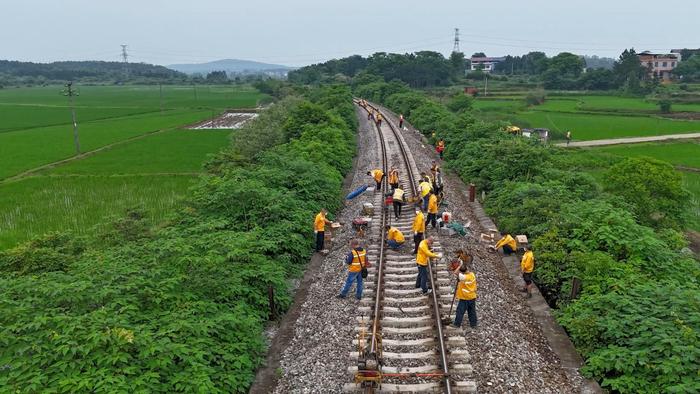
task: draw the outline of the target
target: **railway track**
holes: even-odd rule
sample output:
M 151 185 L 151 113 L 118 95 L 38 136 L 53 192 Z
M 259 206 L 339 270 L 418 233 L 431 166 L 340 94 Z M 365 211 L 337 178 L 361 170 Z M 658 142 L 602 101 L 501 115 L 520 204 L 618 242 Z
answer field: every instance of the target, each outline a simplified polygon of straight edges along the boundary
M 382 192 L 374 192 L 373 201 L 375 209 L 367 235 L 368 260 L 373 263 L 365 283 L 365 292 L 358 311 L 356 337 L 353 342 L 358 350 L 349 355 L 353 363 L 348 369 L 353 381 L 344 386 L 345 392 L 436 392 L 451 393 L 476 392 L 476 385 L 469 377 L 472 371 L 463 330 L 443 325 L 442 319 L 447 317 L 452 299 L 454 281 L 445 263 L 431 262 L 429 266 L 429 285 L 434 291 L 427 296 L 415 287 L 417 271 L 413 247 L 411 226 L 415 215 L 414 205 L 406 204 L 399 219 L 395 219 L 391 209 L 383 209 L 383 201 L 388 185 L 384 181 Z M 382 114 L 384 120 L 381 127 L 374 124 L 378 136 L 383 171 L 387 174 L 390 167 L 396 167 L 400 174 L 400 181 L 409 199 L 419 196 L 416 181 L 420 173 L 398 129 L 390 118 Z M 397 227 L 406 235 L 406 244 L 397 252 L 386 247 L 384 226 L 388 224 Z M 432 247 L 437 252 L 443 251 L 437 238 Z M 435 230 L 426 229 L 426 236 L 437 235 Z M 368 107 L 376 113 L 380 112 L 378 108 L 368 103 Z

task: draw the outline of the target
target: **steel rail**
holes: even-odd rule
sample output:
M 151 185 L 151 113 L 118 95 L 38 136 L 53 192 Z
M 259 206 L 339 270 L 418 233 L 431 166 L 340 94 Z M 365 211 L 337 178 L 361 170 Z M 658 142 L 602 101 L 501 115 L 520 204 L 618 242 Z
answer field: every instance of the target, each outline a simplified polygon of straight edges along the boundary
M 437 291 L 433 277 L 432 263 L 428 265 L 430 284 L 432 291 L 433 310 L 438 334 L 438 343 L 440 356 L 442 365 L 443 381 L 445 385 L 445 394 L 452 394 L 451 385 L 449 379 L 449 367 L 447 359 L 447 351 L 444 339 L 443 329 L 440 315 Z M 418 187 L 415 183 L 415 179 L 410 161 L 409 161 L 404 142 L 395 127 L 386 115 L 380 111 L 378 107 L 367 103 L 376 112 L 382 114 L 382 117 L 393 133 L 397 142 L 403 158 L 406 165 L 407 173 L 414 197 L 419 196 L 418 191 Z M 377 300 L 375 306 L 375 314 L 378 310 L 379 294 L 377 291 Z M 383 252 L 384 233 L 382 229 L 382 246 L 380 250 Z M 384 155 L 386 155 L 382 136 L 381 138 Z M 381 135 L 381 129 L 375 124 Z M 373 331 L 373 338 L 377 332 Z M 384 184 L 385 189 L 387 184 Z

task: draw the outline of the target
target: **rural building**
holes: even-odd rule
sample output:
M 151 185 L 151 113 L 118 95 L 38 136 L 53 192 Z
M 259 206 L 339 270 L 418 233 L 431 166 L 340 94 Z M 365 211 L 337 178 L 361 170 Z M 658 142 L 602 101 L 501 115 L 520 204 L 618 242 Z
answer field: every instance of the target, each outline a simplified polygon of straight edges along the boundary
M 665 54 L 652 53 L 648 51 L 646 51 L 639 54 L 638 55 L 641 65 L 647 68 L 650 77 L 655 77 L 664 80 L 671 80 L 671 71 L 677 66 L 680 59 L 680 54 L 673 53 Z
M 505 60 L 505 57 L 470 57 L 471 65 L 471 71 L 481 70 L 484 72 L 489 73 L 494 70 L 496 64 Z

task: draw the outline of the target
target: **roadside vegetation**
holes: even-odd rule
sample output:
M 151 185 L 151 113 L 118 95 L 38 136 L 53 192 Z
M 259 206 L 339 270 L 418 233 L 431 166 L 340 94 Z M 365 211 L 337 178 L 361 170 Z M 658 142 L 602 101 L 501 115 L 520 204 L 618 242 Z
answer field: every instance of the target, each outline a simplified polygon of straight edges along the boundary
M 235 135 L 230 147 L 216 155 L 206 164 L 207 172 L 190 191 L 184 206 L 169 214 L 167 223 L 154 223 L 146 212 L 132 210 L 124 217 L 99 225 L 81 237 L 64 231 L 49 234 L 0 253 L 0 366 L 0 386 L 14 392 L 52 391 L 57 392 L 175 392 L 246 393 L 265 352 L 263 329 L 269 316 L 268 287 L 274 288 L 276 306 L 283 312 L 291 303 L 290 280 L 300 273 L 312 250 L 311 224 L 314 214 L 324 206 L 332 212 L 339 207 L 342 178 L 351 169 L 356 121 L 349 88 L 331 87 L 313 91 L 307 98 L 285 98 Z
M 670 164 L 650 158 L 628 158 L 586 151 L 578 154 L 505 133 L 508 123 L 479 120 L 471 107 L 459 96 L 443 98 L 444 105 L 424 94 L 405 87 L 400 90 L 375 82 L 371 93 L 366 86 L 356 86 L 355 91 L 381 102 L 397 113 L 401 113 L 433 143 L 438 137 L 446 140 L 445 158 L 449 166 L 466 182 L 473 182 L 486 193 L 485 208 L 503 232 L 529 234 L 537 259 L 535 277 L 538 285 L 585 360 L 582 373 L 599 381 L 605 389 L 623 393 L 691 392 L 700 390 L 697 373 L 700 363 L 700 267 L 687 246 L 682 230 L 693 224 L 693 208 L 691 195 L 684 185 L 689 184 Z M 583 283 L 579 294 L 572 294 L 572 282 L 575 277 Z

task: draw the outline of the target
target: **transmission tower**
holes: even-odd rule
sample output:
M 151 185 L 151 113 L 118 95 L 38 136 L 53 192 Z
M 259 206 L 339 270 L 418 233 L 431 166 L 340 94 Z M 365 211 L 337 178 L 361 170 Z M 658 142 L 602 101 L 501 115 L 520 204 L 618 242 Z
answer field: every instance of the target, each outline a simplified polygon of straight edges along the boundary
M 459 28 L 455 28 L 454 31 L 455 31 L 454 44 L 453 48 L 453 52 L 461 52 L 460 49 L 460 43 L 459 32 Z
M 128 60 L 127 45 L 121 45 L 122 49 L 122 51 L 121 55 L 124 66 L 124 70 L 125 78 L 128 78 L 129 73 L 128 64 Z

